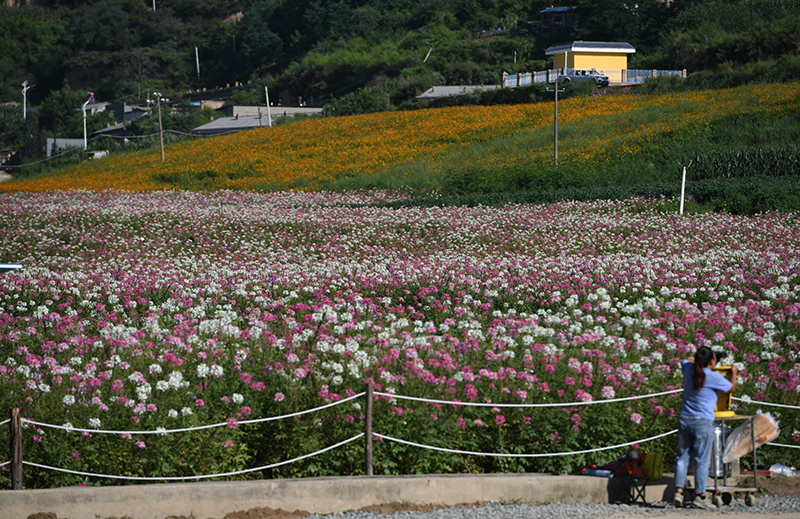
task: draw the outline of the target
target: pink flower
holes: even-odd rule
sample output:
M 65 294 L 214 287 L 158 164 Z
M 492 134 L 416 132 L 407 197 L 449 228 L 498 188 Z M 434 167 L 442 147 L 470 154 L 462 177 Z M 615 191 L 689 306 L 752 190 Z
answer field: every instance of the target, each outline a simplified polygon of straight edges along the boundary
M 237 429 L 238 427 L 238 421 L 234 418 L 227 418 L 227 424 L 228 428 L 233 429 Z
M 483 426 L 484 424 L 482 420 L 480 419 L 475 419 L 474 422 L 475 425 L 479 426 Z
M 613 387 L 611 386 L 604 386 L 601 391 L 601 397 L 605 399 L 613 399 L 615 396 L 615 391 Z
M 463 417 L 459 417 L 457 420 L 457 424 L 459 428 L 465 429 L 466 427 L 466 422 Z
M 143 449 L 147 448 L 146 447 L 146 445 L 144 441 L 136 441 L 135 444 L 138 448 Z
M 284 401 L 285 397 L 285 395 L 281 392 L 275 394 L 274 399 L 275 402 L 280 402 Z
M 506 422 L 506 418 L 502 415 L 496 415 L 495 417 L 495 421 L 497 425 L 501 425 L 505 423 Z
M 201 407 L 205 405 L 204 401 L 201 399 L 196 399 L 195 402 L 196 406 Z
M 632 413 L 630 417 L 631 421 L 638 425 L 640 424 L 642 420 L 642 416 L 640 414 L 636 413 Z
M 580 423 L 582 420 L 581 416 L 577 413 L 575 413 L 571 416 L 571 421 L 573 422 L 572 429 L 577 432 L 580 428 Z
M 80 454 L 77 450 L 72 453 L 73 458 L 80 458 Z
M 231 448 L 234 444 L 233 441 L 229 440 L 226 440 L 224 443 L 223 447 L 226 449 L 227 449 Z

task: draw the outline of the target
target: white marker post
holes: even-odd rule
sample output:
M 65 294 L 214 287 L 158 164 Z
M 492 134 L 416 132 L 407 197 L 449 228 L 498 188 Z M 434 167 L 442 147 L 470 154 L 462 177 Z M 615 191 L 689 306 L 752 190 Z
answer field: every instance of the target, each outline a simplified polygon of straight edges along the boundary
M 686 181 L 686 168 L 685 166 L 683 167 L 682 180 L 681 190 L 680 203 L 679 214 L 683 216 L 684 208 L 685 187 Z
M 691 166 L 692 162 L 690 159 L 689 165 L 683 167 L 682 177 L 682 181 L 680 199 L 679 215 L 683 215 L 684 209 L 685 191 L 687 168 Z
M 265 87 L 265 94 L 267 111 L 268 119 L 268 126 L 270 127 L 272 126 L 271 113 L 269 99 L 268 91 L 268 87 L 266 85 Z

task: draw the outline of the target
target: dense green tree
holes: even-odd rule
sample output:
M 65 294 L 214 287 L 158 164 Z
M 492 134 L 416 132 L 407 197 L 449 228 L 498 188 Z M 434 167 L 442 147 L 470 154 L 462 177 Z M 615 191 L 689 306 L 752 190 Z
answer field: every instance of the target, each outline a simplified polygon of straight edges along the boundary
M 271 30 L 265 13 L 257 11 L 249 11 L 244 14 L 239 27 L 240 45 L 236 58 L 244 61 L 246 69 L 257 71 L 267 68 L 279 60 L 283 47 L 283 43 L 279 36 Z
M 86 92 L 73 90 L 67 82 L 60 90 L 54 90 L 41 104 L 39 112 L 39 118 L 43 127 L 56 137 L 69 138 L 77 138 L 83 136 L 82 115 L 80 108 L 86 97 Z

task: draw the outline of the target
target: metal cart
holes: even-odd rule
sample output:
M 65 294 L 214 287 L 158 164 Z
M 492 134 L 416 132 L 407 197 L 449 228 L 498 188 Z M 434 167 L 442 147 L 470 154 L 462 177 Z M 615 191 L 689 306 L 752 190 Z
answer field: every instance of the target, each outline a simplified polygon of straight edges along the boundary
M 745 500 L 746 506 L 753 506 L 755 503 L 755 493 L 758 489 L 757 448 L 755 434 L 755 426 L 754 415 L 745 415 L 733 414 L 729 416 L 719 416 L 724 413 L 717 413 L 715 420 L 721 422 L 722 440 L 722 446 L 724 449 L 725 441 L 725 427 L 724 422 L 734 420 L 751 420 L 750 427 L 753 449 L 752 453 L 753 459 L 754 474 L 753 487 L 727 486 L 727 480 L 728 474 L 723 465 L 722 474 L 722 485 L 719 484 L 718 458 L 722 457 L 717 455 L 718 451 L 717 438 L 715 433 L 714 440 L 712 466 L 714 477 L 713 502 L 716 506 L 728 505 L 733 501 L 733 492 L 747 493 Z

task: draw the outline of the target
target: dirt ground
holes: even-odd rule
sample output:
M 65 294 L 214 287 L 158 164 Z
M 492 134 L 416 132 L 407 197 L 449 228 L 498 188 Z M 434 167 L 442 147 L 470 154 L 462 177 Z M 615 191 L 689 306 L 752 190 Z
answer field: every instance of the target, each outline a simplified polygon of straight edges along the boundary
M 759 491 L 756 496 L 768 494 L 778 496 L 790 494 L 800 494 L 800 477 L 770 476 L 772 477 L 759 477 Z M 265 507 L 232 512 L 226 515 L 222 519 L 295 519 L 310 516 L 309 512 L 301 510 L 290 511 Z M 362 508 L 360 511 L 382 514 L 388 514 L 398 511 L 428 511 L 444 507 L 436 505 L 418 505 L 407 503 L 390 503 Z M 697 510 L 679 510 L 670 508 L 665 510 L 661 517 L 670 519 L 694 516 Z M 30 515 L 27 519 L 58 519 L 55 513 L 39 513 Z M 745 513 L 725 514 L 731 519 L 744 519 L 750 517 L 764 517 Z M 745 478 L 740 481 L 740 486 L 749 487 L 753 485 L 752 478 Z M 800 519 L 800 514 L 781 514 L 781 519 Z M 457 505 L 461 507 L 481 506 L 481 501 Z M 198 519 L 182 516 L 168 516 L 164 519 Z M 618 515 L 619 519 L 630 517 L 630 512 Z M 118 518 L 110 517 L 104 519 L 132 519 L 126 515 Z

